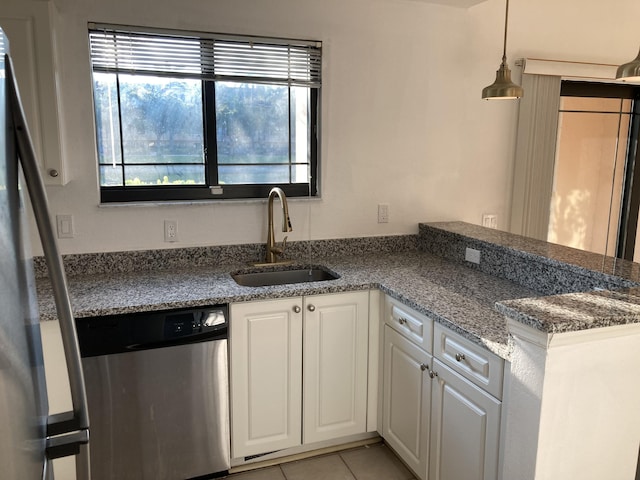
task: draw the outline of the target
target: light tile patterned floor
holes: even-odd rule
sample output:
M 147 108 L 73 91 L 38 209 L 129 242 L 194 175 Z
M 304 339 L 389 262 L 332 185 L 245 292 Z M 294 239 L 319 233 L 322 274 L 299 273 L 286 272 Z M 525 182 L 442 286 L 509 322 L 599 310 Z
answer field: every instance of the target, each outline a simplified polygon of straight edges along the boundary
M 414 476 L 384 444 L 380 443 L 327 455 L 286 463 L 279 466 L 264 468 L 248 472 L 231 475 L 225 478 L 232 480 L 415 480 Z

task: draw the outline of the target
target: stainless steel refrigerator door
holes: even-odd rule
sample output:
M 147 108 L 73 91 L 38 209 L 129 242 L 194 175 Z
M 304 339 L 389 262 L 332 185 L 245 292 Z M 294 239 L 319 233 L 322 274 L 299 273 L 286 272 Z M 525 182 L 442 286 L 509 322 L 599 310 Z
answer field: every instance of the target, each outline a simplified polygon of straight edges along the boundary
M 227 339 L 126 353 L 82 358 L 92 427 L 91 425 L 91 472 L 93 480 L 164 480 L 183 479 L 228 470 L 230 460 L 229 429 Z
M 11 130 L 5 69 L 4 48 L 0 49 L 0 236 L 0 477 L 9 480 L 37 480 L 43 478 L 45 470 L 46 423 L 48 409 L 38 314 L 34 294 L 33 275 L 30 256 L 25 253 L 24 207 L 18 191 L 18 167 L 13 139 L 9 137 Z
M 9 55 L 9 42 L 0 27 L 0 379 L 0 476 L 5 479 L 35 480 L 52 477 L 49 459 L 77 454 L 81 445 L 88 443 L 88 417 L 79 350 L 62 261 L 59 254 L 49 214 L 45 192 Z M 35 289 L 26 225 L 26 215 L 20 194 L 28 191 L 46 259 L 62 334 L 70 381 L 73 411 L 47 416 L 48 408 L 39 322 L 35 297 Z M 18 164 L 22 167 L 25 181 L 18 190 Z

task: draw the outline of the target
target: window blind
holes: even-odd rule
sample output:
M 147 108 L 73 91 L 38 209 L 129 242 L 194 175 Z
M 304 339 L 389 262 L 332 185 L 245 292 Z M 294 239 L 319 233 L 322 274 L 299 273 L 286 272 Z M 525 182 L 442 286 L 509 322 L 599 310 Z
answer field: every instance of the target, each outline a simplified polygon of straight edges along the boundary
M 321 42 L 310 41 L 186 32 L 107 25 L 89 24 L 89 35 L 91 62 L 94 71 L 152 75 L 202 79 L 291 85 L 318 88 L 321 84 Z
M 3 58 L 1 59 L 0 60 L 4 61 L 4 55 L 9 53 L 8 45 L 5 42 L 6 37 L 4 32 L 1 27 L 0 30 L 0 54 Z

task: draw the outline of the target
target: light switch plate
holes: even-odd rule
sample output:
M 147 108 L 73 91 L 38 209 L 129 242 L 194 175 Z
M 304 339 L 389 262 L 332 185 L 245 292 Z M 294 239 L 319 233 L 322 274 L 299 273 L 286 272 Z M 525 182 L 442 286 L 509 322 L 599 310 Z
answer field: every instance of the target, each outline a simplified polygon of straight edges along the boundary
M 388 223 L 389 221 L 389 204 L 379 204 L 378 207 L 378 223 Z
M 74 238 L 73 221 L 73 215 L 56 215 L 56 221 L 57 237 L 61 239 L 64 238 Z

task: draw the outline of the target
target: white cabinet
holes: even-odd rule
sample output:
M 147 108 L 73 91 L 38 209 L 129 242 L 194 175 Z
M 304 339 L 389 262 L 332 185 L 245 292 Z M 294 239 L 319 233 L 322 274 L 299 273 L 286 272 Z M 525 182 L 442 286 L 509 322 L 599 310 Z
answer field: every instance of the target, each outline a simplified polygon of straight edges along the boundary
M 232 428 L 232 457 L 242 457 L 295 446 L 301 444 L 302 340 L 302 303 L 300 298 L 232 304 L 230 312 L 230 388 Z
M 501 407 L 502 379 L 504 368 L 503 360 L 439 324 L 433 325 L 431 319 L 389 298 L 385 307 L 383 377 L 383 405 L 382 436 L 421 480 L 496 480 L 498 476 L 499 438 Z
M 344 294 L 304 297 L 303 371 L 304 401 L 303 444 L 311 443 L 358 433 L 366 432 L 367 416 L 368 329 L 368 292 L 355 292 Z
M 432 382 L 429 376 L 429 368 L 432 356 L 386 325 L 384 331 L 383 404 L 383 430 L 382 434 L 386 441 L 401 457 L 414 472 L 418 473 L 427 471 L 430 411 Z
M 368 319 L 369 291 L 345 293 L 231 304 L 230 344 L 232 456 L 236 458 L 244 457 L 364 432 L 367 424 Z
M 58 94 L 59 76 L 55 45 L 55 30 L 58 14 L 53 1 L 3 0 L 0 25 L 9 38 L 11 55 L 27 121 L 44 182 L 51 185 L 64 185 L 68 182 L 64 161 L 62 113 L 63 106 Z
M 434 380 L 432 393 L 431 442 L 428 480 L 484 480 L 497 479 L 501 406 L 501 402 L 471 383 L 436 359 L 433 363 Z

